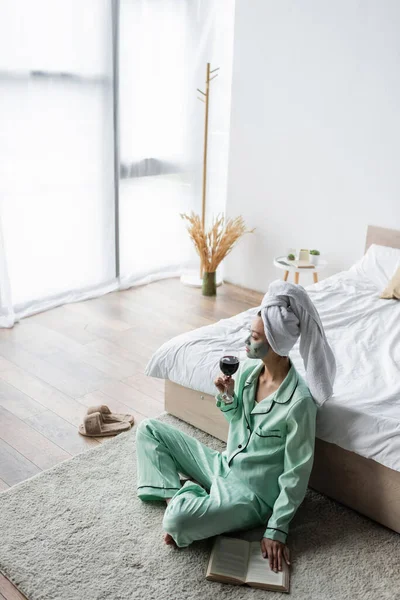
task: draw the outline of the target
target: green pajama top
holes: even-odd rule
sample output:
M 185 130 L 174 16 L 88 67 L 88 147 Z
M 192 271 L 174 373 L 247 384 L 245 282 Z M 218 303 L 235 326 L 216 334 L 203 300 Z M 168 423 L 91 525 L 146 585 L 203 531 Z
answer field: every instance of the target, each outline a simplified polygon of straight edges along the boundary
M 216 405 L 223 413 L 230 424 L 226 450 L 222 453 L 226 458 L 229 465 L 271 509 L 272 513 L 263 536 L 286 543 L 289 524 L 305 496 L 314 458 L 315 434 L 317 407 L 304 380 L 296 370 L 292 362 L 288 374 L 277 390 L 258 403 L 255 402 L 258 377 L 263 367 L 262 360 L 247 359 L 242 362 L 235 378 L 233 405 L 225 405 L 220 394 L 216 394 Z

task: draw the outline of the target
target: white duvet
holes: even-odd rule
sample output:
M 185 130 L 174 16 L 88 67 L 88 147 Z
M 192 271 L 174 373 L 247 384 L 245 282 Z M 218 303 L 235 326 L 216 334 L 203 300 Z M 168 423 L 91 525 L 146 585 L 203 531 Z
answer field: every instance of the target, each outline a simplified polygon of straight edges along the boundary
M 379 294 L 387 276 L 380 273 L 380 269 L 368 270 L 368 260 L 372 261 L 373 250 L 349 270 L 333 276 L 319 283 L 307 287 L 307 291 L 318 310 L 337 362 L 337 375 L 334 387 L 334 395 L 318 410 L 317 423 L 317 437 L 380 463 L 390 468 L 400 471 L 400 301 L 379 299 Z M 219 358 L 227 348 L 241 350 L 245 359 L 244 342 L 246 330 L 259 309 L 255 307 L 233 317 L 177 336 L 162 345 L 153 355 L 146 368 L 146 375 L 170 380 L 185 387 L 214 395 L 216 391 L 213 382 L 219 370 Z M 295 366 L 304 378 L 305 374 L 297 343 L 290 355 Z

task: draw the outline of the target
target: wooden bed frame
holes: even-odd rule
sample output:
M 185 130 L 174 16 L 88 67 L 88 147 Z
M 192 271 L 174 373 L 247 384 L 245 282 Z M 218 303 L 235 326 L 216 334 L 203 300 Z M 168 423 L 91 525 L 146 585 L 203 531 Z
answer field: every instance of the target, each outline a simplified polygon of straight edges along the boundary
M 400 472 L 389 468 L 375 461 L 346 450 L 337 445 L 316 438 L 314 463 L 309 483 L 310 487 L 332 498 L 391 529 L 400 533 Z M 179 385 L 167 380 L 165 387 L 165 409 L 169 413 L 224 441 L 227 441 L 228 423 L 215 405 L 215 397 Z M 400 248 L 400 231 L 370 226 L 367 231 L 365 252 L 372 243 L 380 245 Z

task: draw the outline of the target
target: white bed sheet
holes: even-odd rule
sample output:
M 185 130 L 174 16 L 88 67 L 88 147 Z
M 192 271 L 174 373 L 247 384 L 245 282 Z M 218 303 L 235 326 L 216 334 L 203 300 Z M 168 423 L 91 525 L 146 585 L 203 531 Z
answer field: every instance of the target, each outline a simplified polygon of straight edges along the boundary
M 320 315 L 329 341 L 335 354 L 337 363 L 337 375 L 334 387 L 334 395 L 318 409 L 316 437 L 381 463 L 400 472 L 400 302 L 395 300 L 384 300 L 379 298 L 380 290 L 374 282 L 367 278 L 358 264 L 349 269 L 306 288 Z M 146 375 L 170 380 L 185 387 L 214 395 L 216 391 L 213 382 L 219 370 L 219 358 L 227 347 L 240 350 L 245 359 L 244 342 L 247 329 L 260 307 L 254 307 L 231 318 L 176 336 L 162 345 L 153 355 L 146 368 Z M 305 374 L 297 343 L 290 355 L 295 366 L 304 378 Z

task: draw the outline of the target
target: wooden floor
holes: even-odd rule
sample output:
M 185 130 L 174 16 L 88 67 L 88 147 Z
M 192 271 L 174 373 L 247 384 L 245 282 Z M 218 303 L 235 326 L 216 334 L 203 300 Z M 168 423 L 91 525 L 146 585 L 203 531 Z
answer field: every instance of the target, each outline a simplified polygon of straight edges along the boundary
M 138 422 L 144 418 L 158 416 L 164 409 L 164 381 L 144 376 L 144 369 L 153 352 L 165 341 L 176 335 L 231 316 L 260 304 L 263 294 L 225 284 L 218 288 L 216 297 L 203 297 L 200 289 L 183 286 L 178 279 L 168 279 L 123 291 L 110 293 L 95 299 L 65 305 L 24 319 L 10 329 L 0 329 L 0 492 L 54 465 L 102 442 L 102 438 L 90 439 L 79 435 L 77 429 L 89 405 L 106 404 L 114 411 L 132 413 Z M 0 599 L 16 600 L 24 598 L 6 578 L 0 575 Z

